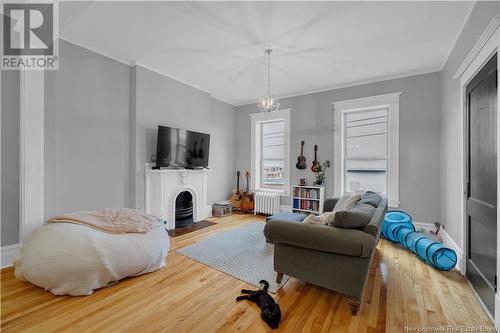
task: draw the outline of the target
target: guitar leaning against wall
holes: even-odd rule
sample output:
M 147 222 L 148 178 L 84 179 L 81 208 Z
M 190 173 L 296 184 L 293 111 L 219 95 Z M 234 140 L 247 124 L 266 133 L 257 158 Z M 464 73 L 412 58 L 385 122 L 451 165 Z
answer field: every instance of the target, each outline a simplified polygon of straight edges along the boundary
M 244 211 L 249 212 L 253 211 L 255 206 L 254 201 L 254 194 L 250 192 L 249 187 L 249 183 L 250 173 L 247 171 L 245 174 L 247 184 L 246 185 L 246 190 L 242 195 L 243 199 L 242 197 L 241 210 Z
M 239 187 L 240 175 L 240 171 L 237 171 L 237 185 L 236 189 L 233 189 L 233 193 L 230 200 L 232 204 L 234 209 L 240 209 L 243 197 Z

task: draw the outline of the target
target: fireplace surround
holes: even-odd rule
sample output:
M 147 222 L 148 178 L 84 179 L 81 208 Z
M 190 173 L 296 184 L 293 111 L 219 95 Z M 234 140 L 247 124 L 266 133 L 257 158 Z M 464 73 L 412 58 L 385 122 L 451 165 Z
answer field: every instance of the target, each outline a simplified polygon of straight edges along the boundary
M 145 206 L 146 212 L 159 217 L 164 221 L 168 230 L 173 230 L 176 226 L 176 203 L 180 194 L 182 200 L 191 196 L 192 208 L 192 222 L 197 222 L 205 219 L 211 216 L 211 208 L 207 203 L 207 178 L 209 170 L 205 169 L 200 170 L 172 169 L 153 170 L 151 164 L 146 164 L 145 187 Z M 180 213 L 184 216 L 181 220 L 186 217 L 183 215 L 189 215 L 189 207 L 184 207 Z

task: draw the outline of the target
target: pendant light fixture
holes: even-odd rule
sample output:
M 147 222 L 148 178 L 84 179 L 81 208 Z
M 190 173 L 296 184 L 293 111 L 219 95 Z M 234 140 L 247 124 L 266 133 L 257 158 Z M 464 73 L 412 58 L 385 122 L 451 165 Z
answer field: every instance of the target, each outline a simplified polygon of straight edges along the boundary
M 268 49 L 264 51 L 268 58 L 268 85 L 267 96 L 264 97 L 259 101 L 258 106 L 260 112 L 271 112 L 278 111 L 280 105 L 280 101 L 275 97 L 271 95 L 271 77 L 270 72 L 271 68 L 270 67 L 272 49 Z

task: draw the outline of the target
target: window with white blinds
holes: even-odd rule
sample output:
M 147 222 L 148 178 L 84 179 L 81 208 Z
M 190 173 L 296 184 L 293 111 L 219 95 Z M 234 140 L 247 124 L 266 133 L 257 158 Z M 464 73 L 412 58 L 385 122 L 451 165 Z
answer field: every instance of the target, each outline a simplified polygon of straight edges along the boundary
M 258 191 L 264 191 L 277 192 L 285 194 L 289 192 L 290 184 L 290 108 L 269 113 L 259 113 L 251 114 L 251 159 L 252 167 L 251 171 L 252 181 L 252 189 Z
M 345 133 L 344 162 L 344 192 L 354 192 L 360 190 L 368 190 L 380 193 L 386 195 L 388 179 L 387 175 L 388 157 L 388 108 L 382 108 L 380 109 L 346 113 L 344 120 Z
M 372 96 L 348 100 L 333 102 L 334 110 L 334 195 L 340 196 L 347 192 L 374 191 L 387 196 L 389 207 L 399 207 L 399 97 L 401 93 L 391 93 L 391 94 Z
M 261 140 L 262 146 L 260 160 L 260 184 L 262 188 L 281 188 L 285 183 L 285 179 L 284 175 L 285 171 L 285 120 L 277 120 L 279 121 L 264 122 L 260 123 L 261 129 Z

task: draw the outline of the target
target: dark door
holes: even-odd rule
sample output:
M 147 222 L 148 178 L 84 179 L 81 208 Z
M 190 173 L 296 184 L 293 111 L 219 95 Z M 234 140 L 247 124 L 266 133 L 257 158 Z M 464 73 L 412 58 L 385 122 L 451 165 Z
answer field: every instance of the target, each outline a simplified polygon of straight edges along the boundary
M 466 87 L 467 123 L 467 169 L 466 176 L 467 192 L 466 199 L 467 243 L 467 258 L 466 273 L 473 286 L 491 314 L 494 315 L 494 299 L 496 287 L 497 193 L 497 151 L 496 142 L 497 110 L 497 56 L 495 55 L 481 70 Z

